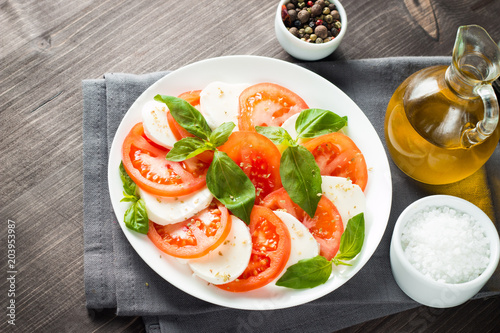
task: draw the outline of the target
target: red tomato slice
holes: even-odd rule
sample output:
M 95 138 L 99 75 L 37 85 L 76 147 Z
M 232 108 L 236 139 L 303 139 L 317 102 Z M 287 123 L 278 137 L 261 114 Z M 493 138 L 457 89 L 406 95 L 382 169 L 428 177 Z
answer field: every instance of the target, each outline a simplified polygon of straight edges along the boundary
M 253 290 L 264 286 L 274 280 L 283 270 L 289 258 L 291 249 L 291 241 L 289 232 L 286 226 L 270 209 L 256 205 L 251 212 L 249 229 L 252 237 L 252 253 L 249 264 L 243 273 L 235 280 L 227 284 L 217 285 L 219 288 L 233 292 L 243 292 Z
M 260 83 L 249 87 L 240 94 L 239 103 L 239 130 L 244 131 L 255 131 L 254 126 L 281 126 L 285 120 L 294 114 L 298 113 L 305 109 L 309 108 L 302 98 L 290 90 L 274 83 Z
M 361 187 L 363 191 L 366 187 L 368 176 L 366 163 L 363 155 L 354 142 L 347 136 L 338 132 L 323 135 L 304 143 L 303 146 L 309 150 L 314 156 L 322 175 L 343 177 L 351 179 L 351 181 Z
M 312 218 L 295 203 L 291 199 L 285 189 L 281 188 L 267 196 L 264 200 L 263 205 L 273 210 L 282 209 L 294 216 L 306 226 L 320 245 L 320 255 L 324 256 L 326 259 L 330 260 L 335 256 L 338 251 L 340 243 L 340 239 L 343 232 L 343 223 L 340 215 L 336 207 L 329 199 L 324 196 L 320 200 L 314 217 Z
M 231 218 L 226 208 L 221 204 L 212 203 L 211 205 L 186 221 L 163 226 L 150 221 L 149 225 L 148 238 L 162 251 L 177 258 L 198 258 L 206 254 L 217 247 L 228 235 L 232 224 Z
M 206 183 L 205 177 L 209 165 L 196 158 L 197 157 L 181 162 L 166 161 L 165 157 L 169 150 L 153 143 L 145 136 L 142 122 L 134 126 L 125 139 L 122 148 L 122 159 L 124 167 L 128 174 L 137 185 L 144 190 L 154 195 L 163 196 L 181 196 L 189 194 L 204 187 Z
M 218 148 L 221 151 L 226 153 L 244 172 L 249 178 L 256 188 L 256 204 L 260 204 L 264 197 L 270 193 L 282 187 L 279 169 L 281 155 L 277 147 L 267 137 L 255 132 L 242 132 L 238 131 L 232 133 L 226 143 Z

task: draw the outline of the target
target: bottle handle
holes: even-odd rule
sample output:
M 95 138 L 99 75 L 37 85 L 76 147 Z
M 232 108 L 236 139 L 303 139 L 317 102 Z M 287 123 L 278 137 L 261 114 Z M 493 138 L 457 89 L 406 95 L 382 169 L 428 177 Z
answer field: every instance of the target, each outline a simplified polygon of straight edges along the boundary
M 498 124 L 499 118 L 499 107 L 495 92 L 490 84 L 483 84 L 477 86 L 475 89 L 475 93 L 481 97 L 484 105 L 484 116 L 482 120 L 477 123 L 475 127 L 464 131 L 462 138 L 462 144 L 466 149 L 482 142 L 490 136 L 495 130 Z

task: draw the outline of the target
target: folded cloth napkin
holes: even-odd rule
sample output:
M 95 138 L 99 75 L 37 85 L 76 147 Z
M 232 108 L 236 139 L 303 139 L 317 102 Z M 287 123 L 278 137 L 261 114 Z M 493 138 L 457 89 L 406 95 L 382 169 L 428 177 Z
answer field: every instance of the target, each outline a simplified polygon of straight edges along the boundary
M 89 309 L 116 309 L 117 315 L 142 316 L 147 332 L 172 332 L 197 331 L 224 332 L 228 331 L 257 332 L 330 332 L 372 319 L 419 306 L 402 292 L 393 279 L 389 259 L 390 240 L 396 219 L 406 206 L 423 196 L 438 193 L 452 194 L 463 197 L 479 206 L 492 217 L 500 217 L 500 177 L 496 171 L 500 165 L 500 153 L 498 148 L 485 167 L 465 181 L 457 184 L 438 187 L 426 187 L 408 178 L 392 164 L 393 202 L 390 218 L 385 234 L 374 255 L 361 271 L 339 289 L 317 300 L 307 304 L 286 309 L 267 311 L 248 311 L 231 309 L 211 304 L 184 293 L 161 278 L 144 263 L 127 241 L 118 224 L 110 203 L 107 180 L 108 154 L 114 134 L 123 116 L 137 97 L 149 86 L 169 72 L 142 75 L 120 74 L 106 74 L 104 79 L 83 81 L 84 201 L 85 283 L 87 305 Z M 396 87 L 408 76 L 419 69 L 435 64 L 450 64 L 450 57 L 414 57 L 374 59 L 340 62 L 317 62 L 300 64 L 330 81 L 346 93 L 367 115 L 383 141 L 384 115 L 387 104 Z M 498 273 L 476 297 L 496 295 L 500 292 Z

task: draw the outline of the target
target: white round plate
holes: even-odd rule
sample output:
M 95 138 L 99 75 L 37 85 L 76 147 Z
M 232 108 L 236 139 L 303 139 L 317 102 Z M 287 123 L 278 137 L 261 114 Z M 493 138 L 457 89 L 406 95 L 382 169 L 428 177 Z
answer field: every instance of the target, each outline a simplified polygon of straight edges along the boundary
M 316 74 L 299 66 L 283 61 L 270 58 L 251 56 L 228 56 L 205 60 L 188 65 L 167 75 L 148 88 L 134 103 L 124 117 L 115 135 L 110 152 L 108 170 L 109 189 L 113 208 L 121 227 L 129 242 L 145 262 L 159 275 L 176 287 L 193 296 L 211 303 L 233 308 L 255 310 L 279 309 L 299 305 L 319 298 L 339 288 L 359 271 L 370 258 L 376 249 L 384 233 L 389 217 L 392 198 L 392 185 L 388 160 L 381 141 L 369 120 L 354 102 L 333 84 Z M 147 237 L 130 230 L 124 224 L 123 219 L 124 213 L 129 204 L 120 202 L 123 190 L 119 173 L 119 166 L 121 159 L 121 147 L 125 137 L 134 125 L 141 121 L 141 108 L 147 101 L 151 101 L 156 94 L 163 94 L 176 96 L 186 91 L 203 89 L 211 81 L 221 81 L 231 83 L 249 83 L 272 82 L 288 88 L 300 95 L 311 108 L 321 108 L 331 110 L 342 116 L 348 116 L 349 125 L 345 132 L 352 138 L 364 155 L 369 169 L 368 182 L 366 189 L 365 240 L 362 250 L 351 266 L 334 267 L 334 273 L 326 283 L 315 288 L 303 290 L 294 290 L 270 285 L 254 291 L 243 293 L 233 293 L 225 291 L 208 284 L 192 275 L 188 265 L 159 251 Z

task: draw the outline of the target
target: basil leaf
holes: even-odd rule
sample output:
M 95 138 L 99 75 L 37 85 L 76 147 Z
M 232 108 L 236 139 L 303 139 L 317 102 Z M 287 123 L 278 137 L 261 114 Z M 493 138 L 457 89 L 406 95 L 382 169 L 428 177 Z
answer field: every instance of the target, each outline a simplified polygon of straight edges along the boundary
M 123 191 L 124 198 L 121 199 L 120 202 L 133 202 L 135 203 L 138 199 L 138 197 L 134 195 L 130 195 Z
M 195 108 L 185 100 L 176 97 L 163 95 L 157 95 L 153 98 L 157 101 L 165 103 L 168 107 L 170 112 L 173 117 L 179 124 L 182 127 L 195 136 L 202 139 L 208 140 L 212 131 L 211 130 L 202 114 Z
M 342 262 L 337 263 L 338 261 L 343 260 L 351 260 L 355 258 L 360 252 L 362 248 L 364 242 L 365 234 L 365 226 L 364 215 L 365 214 L 361 213 L 349 219 L 345 230 L 341 237 L 340 245 L 338 254 L 335 256 L 334 261 L 335 264 L 346 264 Z
M 144 201 L 140 199 L 130 206 L 125 213 L 124 218 L 124 222 L 126 226 L 130 229 L 143 234 L 147 234 L 149 227 L 149 221 Z
M 136 194 L 136 185 L 135 183 L 130 177 L 127 173 L 123 165 L 123 162 L 121 162 L 119 168 L 120 175 L 122 182 L 124 190 L 124 196 L 132 196 L 137 197 Z
M 201 139 L 194 137 L 186 137 L 176 142 L 173 147 L 166 156 L 166 160 L 179 162 L 193 157 L 207 150 L 214 149 L 208 145 Z
M 322 135 L 338 131 L 347 125 L 347 116 L 341 117 L 333 112 L 322 109 L 308 109 L 303 111 L 302 111 L 297 119 L 295 127 L 299 138 L 313 138 Z
M 310 217 L 314 217 L 317 206 L 321 197 L 322 192 L 321 187 L 322 182 L 319 168 L 315 161 L 314 156 L 304 146 L 289 146 L 283 153 L 280 162 L 280 175 L 283 186 L 292 200 L 300 206 Z
M 243 171 L 226 153 L 216 150 L 212 161 L 207 172 L 206 179 L 207 186 L 211 193 L 235 215 L 248 224 L 250 223 L 250 213 L 253 207 L 256 197 L 254 185 Z
M 300 289 L 313 288 L 326 282 L 329 278 L 332 272 L 332 263 L 321 255 L 308 259 L 304 259 L 289 267 L 279 280 L 275 284 L 279 286 L 296 289 Z
M 232 122 L 225 122 L 215 129 L 211 134 L 209 140 L 215 147 L 217 147 L 225 143 L 228 139 L 233 130 L 236 125 Z
M 258 133 L 263 135 L 270 139 L 274 144 L 279 145 L 283 143 L 287 145 L 288 146 L 294 145 L 296 143 L 295 142 L 289 134 L 284 128 L 280 127 L 257 126 L 255 126 L 255 128 Z

